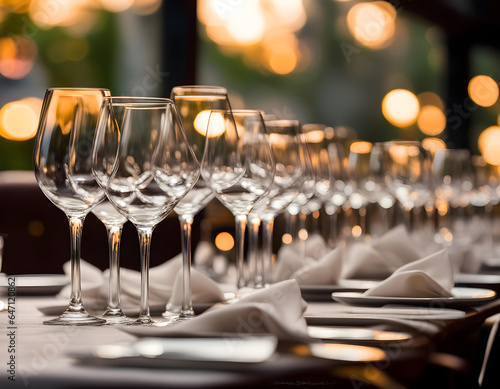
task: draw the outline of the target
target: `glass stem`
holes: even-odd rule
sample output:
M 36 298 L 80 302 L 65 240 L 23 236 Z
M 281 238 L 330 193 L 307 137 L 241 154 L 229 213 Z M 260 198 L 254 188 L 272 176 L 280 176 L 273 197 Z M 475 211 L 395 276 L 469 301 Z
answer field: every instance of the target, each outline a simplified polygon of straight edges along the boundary
M 262 257 L 259 253 L 258 241 L 259 235 L 260 219 L 256 217 L 252 217 L 248 222 L 250 227 L 249 231 L 248 240 L 248 253 L 250 272 L 250 280 L 254 282 L 254 286 L 257 288 L 263 287 L 262 278 Z
M 181 227 L 181 239 L 183 263 L 183 283 L 182 304 L 180 316 L 182 318 L 193 317 L 194 313 L 192 305 L 191 286 L 191 236 L 193 217 L 191 216 L 179 216 L 179 219 Z
M 68 310 L 74 312 L 79 312 L 84 311 L 81 295 L 81 271 L 80 267 L 81 249 L 81 240 L 84 221 L 85 217 L 68 216 L 71 236 L 70 244 L 71 250 L 70 262 L 71 268 L 71 293 L 70 302 Z
M 408 207 L 404 207 L 404 218 L 405 224 L 407 228 L 408 232 L 412 233 L 413 231 L 412 209 L 413 208 Z
M 108 309 L 115 310 L 120 310 L 120 268 L 119 263 L 120 247 L 120 243 L 122 232 L 122 225 L 118 226 L 106 226 L 108 235 L 109 253 L 109 286 Z
M 149 303 L 149 271 L 150 253 L 151 241 L 153 229 L 151 228 L 137 228 L 139 237 L 141 262 L 140 266 L 141 270 L 141 288 L 140 313 L 137 322 L 144 324 L 147 324 L 153 322 L 150 316 Z
M 273 234 L 274 220 L 267 220 L 262 223 L 263 231 L 263 252 L 262 256 L 263 260 L 263 267 L 262 265 L 263 273 L 263 282 L 265 287 L 269 287 L 271 283 L 272 279 L 273 250 Z
M 292 239 L 292 242 L 295 242 L 297 239 L 297 227 L 296 229 L 297 223 L 297 214 L 295 213 L 296 214 L 287 213 L 288 217 L 287 218 L 287 231 L 290 235 Z
M 244 262 L 244 242 L 247 219 L 247 215 L 238 215 L 235 217 L 236 237 L 236 243 L 237 255 L 236 259 L 237 281 L 237 285 L 238 289 L 243 287 L 247 284 L 245 275 Z

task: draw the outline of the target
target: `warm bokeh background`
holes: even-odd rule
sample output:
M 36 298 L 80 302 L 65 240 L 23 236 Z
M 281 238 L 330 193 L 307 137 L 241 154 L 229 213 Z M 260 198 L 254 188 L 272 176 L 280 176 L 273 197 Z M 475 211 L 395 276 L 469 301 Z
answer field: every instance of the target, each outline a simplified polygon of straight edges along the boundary
M 394 138 L 420 139 L 437 138 L 426 143 L 439 147 L 441 139 L 449 143 L 445 127 L 466 119 L 469 123 L 468 135 L 470 148 L 475 153 L 481 151 L 490 162 L 498 163 L 498 116 L 499 110 L 497 81 L 498 53 L 487 46 L 473 46 L 470 57 L 468 94 L 470 98 L 461 106 L 446 106 L 447 40 L 442 28 L 405 8 L 405 0 L 396 7 L 385 1 L 292 0 L 213 0 L 185 1 L 193 6 L 183 8 L 170 0 L 1 0 L 0 6 L 0 170 L 31 169 L 31 152 L 39 109 L 45 88 L 51 86 L 108 86 L 114 95 L 169 95 L 170 86 L 187 82 L 221 85 L 228 87 L 234 107 L 258 108 L 282 117 L 294 116 L 304 122 L 320 122 L 330 126 L 351 128 L 365 141 L 382 141 Z M 171 27 L 182 22 L 183 12 L 196 12 L 198 39 L 186 49 L 196 52 L 191 56 L 185 56 L 185 31 Z M 179 77 L 174 67 L 186 66 L 186 61 L 195 62 L 195 77 Z M 477 144 L 481 132 L 483 141 Z

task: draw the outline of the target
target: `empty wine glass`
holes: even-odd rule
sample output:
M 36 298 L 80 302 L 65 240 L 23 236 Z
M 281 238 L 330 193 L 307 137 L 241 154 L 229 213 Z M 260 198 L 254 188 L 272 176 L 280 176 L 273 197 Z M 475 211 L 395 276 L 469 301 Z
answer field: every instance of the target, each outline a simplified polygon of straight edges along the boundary
M 402 206 L 405 212 L 405 223 L 409 231 L 414 231 L 414 226 L 412 222 L 412 210 L 419 208 L 425 205 L 432 193 L 432 163 L 429 151 L 422 147 L 421 143 L 417 141 L 391 141 L 384 144 L 387 160 L 387 168 L 385 179 L 387 186 Z
M 120 141 L 120 133 L 127 104 L 141 104 L 164 103 L 166 99 L 159 99 L 144 97 L 123 97 L 105 97 L 101 107 L 92 149 L 92 169 L 94 177 L 100 186 L 105 190 L 113 170 Z M 109 289 L 107 309 L 102 316 L 107 322 L 116 324 L 131 322 L 129 318 L 123 313 L 120 301 L 120 268 L 119 261 L 121 237 L 123 226 L 127 220 L 109 201 L 107 197 L 93 209 L 92 213 L 103 223 L 106 228 L 108 238 L 109 264 Z
M 34 171 L 39 186 L 48 199 L 64 212 L 69 220 L 71 239 L 71 293 L 69 306 L 59 318 L 43 322 L 44 324 L 59 325 L 101 325 L 107 321 L 89 315 L 84 308 L 81 295 L 81 281 L 80 260 L 81 236 L 85 217 L 104 196 L 104 192 L 93 178 L 91 168 L 91 149 L 99 111 L 103 97 L 111 95 L 108 89 L 75 88 L 49 88 L 45 94 L 34 149 Z
M 201 161 L 204 152 L 208 118 L 211 110 L 216 109 L 229 110 L 230 106 L 226 88 L 211 86 L 180 86 L 172 88 L 171 97 L 175 104 L 182 120 L 187 139 L 190 144 L 197 159 Z M 191 262 L 191 230 L 194 217 L 212 200 L 215 195 L 201 176 L 189 192 L 174 208 L 178 216 L 181 228 L 182 251 L 183 259 L 183 282 L 182 305 L 179 312 L 177 307 L 169 305 L 162 316 L 169 317 L 178 314 L 178 320 L 184 320 L 194 317 L 194 312 L 192 307 L 190 274 Z
M 346 172 L 345 153 L 344 145 L 338 142 L 334 141 L 328 144 L 327 148 L 330 167 L 331 172 L 334 179 L 330 188 L 330 192 L 324 204 L 324 208 L 329 220 L 329 226 L 328 243 L 330 247 L 335 247 L 339 242 L 339 237 L 341 236 L 339 219 L 342 220 L 342 208 L 346 202 L 348 197 L 352 193 L 352 189 L 350 185 L 348 185 L 348 180 Z
M 433 161 L 433 170 L 435 185 L 436 204 L 438 212 L 438 231 L 435 237 L 439 244 L 449 245 L 453 242 L 466 245 L 471 243 L 471 235 L 468 229 L 470 222 L 467 212 L 474 190 L 474 174 L 470 152 L 465 149 L 442 149 L 436 151 Z
M 161 102 L 142 103 L 111 101 L 112 108 L 123 106 L 123 119 L 118 123 L 120 131 L 120 142 L 117 155 L 112 148 L 106 150 L 117 157 L 106 188 L 108 199 L 117 210 L 135 225 L 139 235 L 141 259 L 141 297 L 139 318 L 132 324 L 141 324 L 152 325 L 156 324 L 151 318 L 149 308 L 149 264 L 151 240 L 154 227 L 165 218 L 188 192 L 199 177 L 199 165 L 187 141 L 174 103 L 167 98 Z M 106 158 L 111 158 L 107 153 Z
M 290 243 L 297 242 L 298 237 L 297 220 L 298 215 L 307 204 L 315 192 L 316 182 L 316 176 L 312 165 L 311 158 L 307 145 L 307 140 L 302 131 L 299 135 L 300 141 L 300 145 L 299 149 L 303 170 L 303 183 L 301 189 L 297 195 L 288 206 L 286 210 L 286 232 L 290 235 L 289 238 Z
M 202 176 L 216 195 L 220 202 L 232 212 L 235 218 L 236 227 L 237 267 L 237 287 L 242 289 L 246 284 L 246 278 L 244 268 L 244 237 L 248 215 L 257 201 L 269 191 L 273 181 L 275 169 L 271 148 L 267 136 L 261 111 L 247 110 L 237 110 L 235 111 L 212 111 L 209 118 L 205 150 L 202 162 Z
M 268 133 L 275 164 L 275 173 L 273 182 L 269 191 L 256 203 L 251 212 L 249 218 L 253 220 L 253 228 L 259 220 L 262 224 L 263 232 L 263 251 L 257 262 L 255 280 L 255 287 L 268 287 L 271 282 L 272 259 L 273 249 L 272 241 L 274 222 L 275 218 L 287 208 L 301 190 L 304 180 L 304 171 L 303 162 L 301 158 L 300 123 L 295 120 L 265 120 L 266 129 Z

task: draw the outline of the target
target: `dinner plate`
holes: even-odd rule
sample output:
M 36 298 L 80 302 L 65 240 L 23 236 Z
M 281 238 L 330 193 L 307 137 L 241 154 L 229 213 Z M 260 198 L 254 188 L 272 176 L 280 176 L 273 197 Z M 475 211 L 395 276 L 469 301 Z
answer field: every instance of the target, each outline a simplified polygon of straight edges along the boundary
M 307 301 L 313 302 L 326 301 L 331 301 L 331 293 L 336 292 L 361 291 L 365 291 L 367 289 L 365 288 L 346 287 L 337 285 L 300 285 L 301 294 L 303 299 Z
M 475 288 L 456 287 L 452 289 L 453 297 L 437 297 L 423 298 L 401 297 L 366 296 L 360 292 L 334 292 L 330 295 L 334 300 L 348 305 L 369 306 L 383 306 L 389 304 L 397 304 L 422 306 L 463 308 L 482 304 L 494 299 L 496 295 L 494 291 L 489 289 Z
M 103 365 L 128 366 L 154 368 L 195 368 L 216 369 L 221 368 L 225 370 L 240 369 L 244 366 L 249 366 L 259 364 L 269 360 L 275 355 L 277 344 L 277 338 L 271 335 L 247 337 L 213 337 L 205 338 L 201 337 L 191 338 L 144 338 L 138 341 L 128 344 L 103 345 L 91 350 L 77 351 L 70 352 L 70 356 L 84 363 Z
M 55 295 L 65 286 L 69 284 L 70 280 L 68 276 L 60 274 L 41 274 L 37 275 L 13 275 L 2 277 L 0 277 L 0 294 L 6 295 L 9 290 L 9 285 L 15 288 L 16 295 Z M 10 285 L 14 282 L 14 286 Z
M 308 335 L 313 338 L 325 341 L 342 342 L 360 344 L 380 344 L 406 341 L 412 338 L 411 334 L 403 332 L 387 331 L 378 330 L 367 328 L 354 327 L 336 326 L 308 326 Z

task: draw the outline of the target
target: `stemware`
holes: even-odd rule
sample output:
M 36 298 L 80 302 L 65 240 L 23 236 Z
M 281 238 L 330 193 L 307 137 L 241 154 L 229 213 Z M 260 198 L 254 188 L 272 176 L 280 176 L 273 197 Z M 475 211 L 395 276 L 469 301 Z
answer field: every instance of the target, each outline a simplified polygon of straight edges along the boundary
M 412 221 L 412 211 L 425 205 L 432 194 L 433 187 L 432 182 L 432 163 L 429 151 L 422 147 L 421 143 L 417 141 L 391 141 L 385 143 L 385 153 L 387 160 L 385 180 L 388 188 L 402 206 L 405 213 L 405 224 L 409 231 L 414 231 L 418 228 Z
M 199 177 L 199 165 L 185 136 L 180 119 L 174 104 L 170 99 L 155 100 L 144 103 L 114 101 L 110 99 L 112 109 L 123 107 L 123 117 L 118 123 L 120 138 L 118 153 L 112 148 L 106 149 L 106 159 L 117 157 L 106 187 L 108 199 L 117 210 L 135 225 L 139 236 L 141 260 L 141 297 L 139 318 L 132 324 L 157 325 L 150 316 L 149 305 L 149 259 L 152 234 L 155 226 L 165 218 L 188 192 Z
M 257 201 L 265 195 L 271 187 L 275 172 L 275 166 L 261 111 L 250 110 L 218 111 L 212 110 L 209 117 L 206 142 L 201 171 L 202 176 L 216 195 L 220 202 L 232 212 L 235 218 L 236 230 L 236 245 L 237 253 L 236 264 L 238 289 L 246 286 L 247 280 L 244 268 L 244 237 L 248 215 Z
M 272 237 L 275 218 L 288 207 L 300 191 L 304 181 L 304 166 L 300 151 L 301 145 L 299 136 L 300 124 L 297 120 L 265 120 L 266 129 L 268 133 L 275 165 L 275 174 L 271 188 L 255 205 L 249 215 L 252 227 L 251 234 L 255 234 L 255 226 L 261 222 L 263 230 L 263 253 L 256 262 L 255 287 L 268 287 L 271 282 L 271 274 L 273 247 Z M 254 244 L 250 251 L 255 251 L 256 236 L 251 240 Z
M 349 153 L 347 159 L 347 183 L 350 187 L 350 194 L 348 200 L 350 207 L 357 212 L 359 219 L 352 229 L 352 236 L 356 239 L 367 239 L 368 233 L 367 217 L 366 216 L 368 205 L 372 199 L 370 187 L 373 182 L 370 176 L 370 158 L 372 146 L 371 142 L 357 141 L 351 144 L 349 148 Z
M 328 243 L 330 247 L 334 247 L 340 243 L 340 238 L 341 234 L 340 229 L 342 214 L 343 207 L 347 201 L 347 199 L 352 192 L 351 186 L 347 184 L 348 180 L 345 165 L 345 150 L 344 145 L 336 141 L 332 141 L 327 145 L 329 163 L 332 174 L 334 178 L 332 185 L 330 187 L 330 192 L 324 204 L 325 211 L 329 217 L 330 227 L 328 237 Z
M 201 161 L 204 152 L 208 118 L 211 110 L 216 109 L 229 110 L 230 106 L 226 88 L 214 86 L 179 86 L 172 89 L 171 98 L 174 102 L 180 115 L 183 124 L 187 139 L 190 144 L 197 159 Z M 178 308 L 168 305 L 163 317 L 170 317 L 178 314 L 178 320 L 184 320 L 194 317 L 194 312 L 192 307 L 190 274 L 191 262 L 191 231 L 194 218 L 212 199 L 215 195 L 201 176 L 189 192 L 176 206 L 174 210 L 178 216 L 181 229 L 181 238 L 183 262 L 183 283 L 182 304 L 179 313 Z
M 288 206 L 286 210 L 286 231 L 289 235 L 288 239 L 289 243 L 298 242 L 298 238 L 297 219 L 298 215 L 307 204 L 315 192 L 316 182 L 316 175 L 312 165 L 311 158 L 307 145 L 307 140 L 302 130 L 299 135 L 300 140 L 299 149 L 303 170 L 303 183 L 301 189 L 297 195 Z
M 129 104 L 140 104 L 165 103 L 164 99 L 159 99 L 144 97 L 104 97 L 99 115 L 96 132 L 92 148 L 92 170 L 94 177 L 100 186 L 105 190 L 113 170 L 120 141 L 120 126 L 123 122 L 125 107 Z M 121 237 L 123 226 L 127 219 L 111 204 L 107 197 L 91 211 L 105 226 L 108 238 L 109 264 L 109 284 L 108 305 L 102 317 L 109 323 L 126 323 L 132 321 L 122 312 L 120 300 L 120 268 L 119 261 Z
M 469 151 L 465 149 L 439 149 L 435 154 L 433 161 L 433 171 L 435 183 L 435 189 L 436 205 L 438 213 L 438 230 L 435 238 L 439 243 L 447 245 L 452 244 L 453 241 L 463 244 L 471 244 L 471 239 L 470 232 L 467 227 L 469 224 L 467 213 L 467 209 L 471 202 L 472 197 L 474 193 L 474 175 L 471 156 Z
M 351 207 L 358 210 L 359 214 L 360 222 L 358 226 L 361 228 L 356 235 L 360 233 L 367 239 L 377 234 L 375 230 L 375 218 L 376 212 L 380 214 L 379 220 L 380 228 L 382 233 L 389 229 L 390 223 L 389 209 L 391 209 L 395 202 L 394 198 L 388 191 L 385 184 L 384 177 L 385 168 L 383 154 L 383 144 L 379 143 L 371 144 L 373 143 L 362 141 L 356 141 L 350 145 L 347 163 L 348 182 L 351 187 L 351 193 L 349 197 L 349 203 Z
M 81 291 L 80 253 L 83 224 L 86 216 L 96 204 L 100 202 L 104 196 L 104 192 L 93 178 L 91 170 L 91 149 L 99 111 L 103 98 L 110 95 L 109 90 L 98 88 L 49 88 L 45 94 L 34 149 L 33 159 L 35 175 L 40 188 L 50 201 L 65 213 L 69 221 L 71 238 L 71 293 L 69 305 L 65 312 L 58 318 L 43 322 L 52 325 L 101 325 L 107 321 L 89 315 L 83 305 Z

